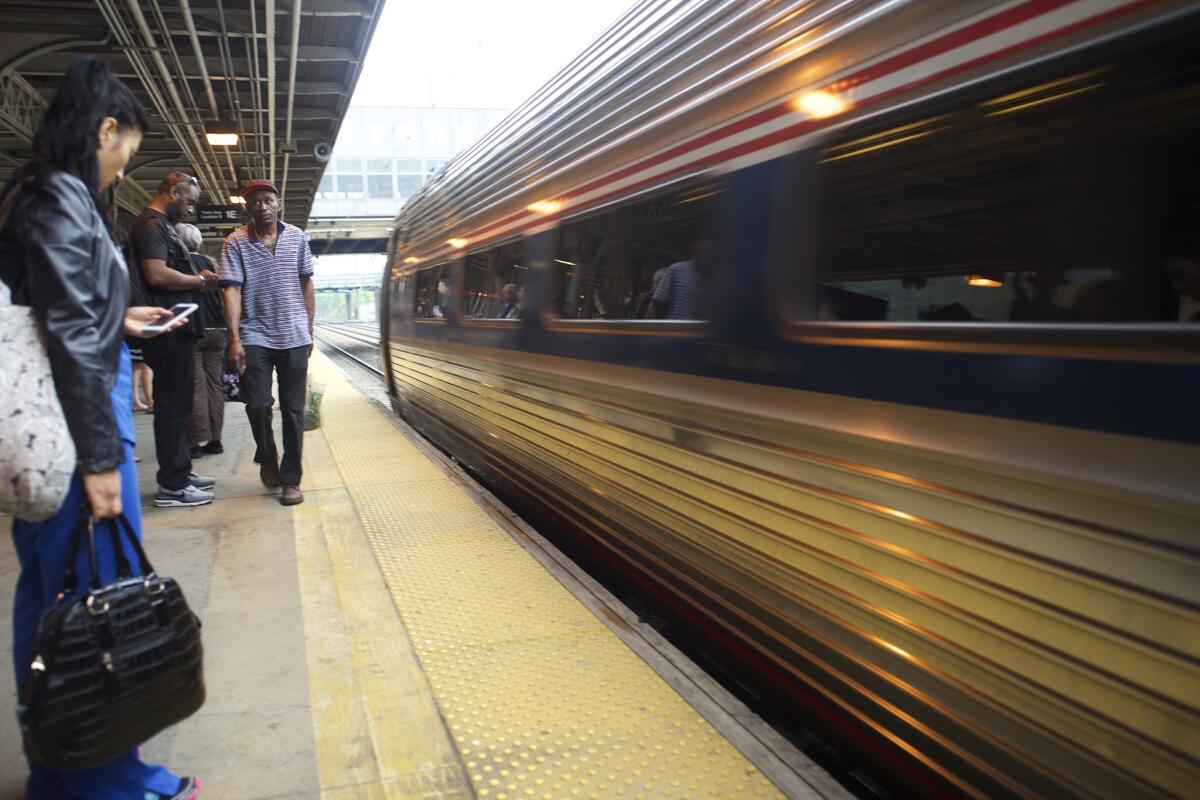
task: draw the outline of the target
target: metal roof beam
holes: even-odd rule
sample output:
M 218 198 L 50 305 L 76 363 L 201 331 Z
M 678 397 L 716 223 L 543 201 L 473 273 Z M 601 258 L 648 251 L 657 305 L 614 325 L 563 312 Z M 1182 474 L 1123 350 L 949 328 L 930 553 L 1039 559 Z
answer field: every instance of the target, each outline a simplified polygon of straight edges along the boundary
M 296 86 L 297 95 L 309 97 L 320 95 L 342 95 L 346 93 L 346 85 L 335 81 L 308 81 L 298 80 Z M 43 68 L 36 70 L 22 71 L 23 76 L 33 84 L 43 88 L 53 88 L 61 81 L 63 72 Z M 223 75 L 211 74 L 210 78 L 214 84 L 226 84 L 233 83 L 238 86 L 239 97 L 245 107 L 252 106 L 250 89 L 239 85 L 253 83 L 254 78 L 239 74 L 233 79 Z M 117 77 L 124 81 L 135 82 L 139 80 L 138 76 L 132 72 L 116 70 Z M 202 80 L 201 74 L 185 74 L 183 80 L 198 82 Z M 228 94 L 229 90 L 226 85 L 221 91 Z M 261 83 L 266 83 L 265 77 L 259 79 Z M 244 62 L 239 61 L 236 66 L 241 66 Z M 134 86 L 135 90 L 140 87 Z
M 306 2 L 300 16 L 309 17 L 361 17 L 368 18 L 372 16 L 374 4 L 365 0 L 316 0 L 316 2 Z M 225 11 L 226 19 L 236 19 L 243 18 L 248 19 L 248 15 L 243 9 L 226 6 Z M 195 10 L 216 11 L 216 3 L 211 0 L 198 0 L 192 4 Z
M 318 0 L 305 4 L 300 16 L 326 17 L 349 16 L 370 17 L 372 13 L 372 4 L 363 0 Z
M 108 62 L 147 107 L 153 128 L 144 138 L 139 160 L 146 166 L 117 193 L 121 209 L 139 204 L 170 168 L 195 169 L 207 191 L 225 188 L 222 165 L 241 176 L 268 174 L 267 162 L 281 153 L 271 146 L 271 127 L 276 127 L 274 143 L 286 132 L 287 117 L 271 114 L 272 99 L 284 103 L 284 84 L 276 95 L 268 90 L 272 76 L 292 82 L 291 139 L 297 148 L 288 160 L 287 201 L 298 224 L 305 224 L 316 184 L 327 167 L 311 155 L 315 142 L 333 142 L 362 66 L 366 47 L 377 24 L 383 0 L 188 0 L 186 4 L 167 0 L 0 0 L 0 74 L 6 65 L 28 81 L 19 93 L 6 86 L 8 105 L 0 101 L 0 148 L 21 162 L 29 157 L 33 113 L 14 123 L 15 110 L 29 97 L 52 99 L 64 72 L 79 54 L 95 55 Z M 244 127 L 242 144 L 228 151 L 206 145 L 201 121 L 212 117 L 214 102 L 219 115 L 238 117 Z M 272 5 L 290 27 L 305 18 L 312 20 L 288 36 L 282 30 L 273 38 L 263 10 Z M 0 154 L 0 175 L 9 168 Z M 201 89 L 206 70 L 211 88 Z
M 98 25 L 83 25 L 60 22 L 46 21 L 44 15 L 28 16 L 5 14 L 0 20 L 0 33 L 15 33 L 32 36 L 49 35 L 87 39 L 103 39 L 108 30 Z
M 357 63 L 361 55 L 354 49 L 350 47 L 323 45 L 299 45 L 296 61 L 311 62 L 326 62 L 331 61 Z M 284 60 L 290 57 L 291 47 L 277 46 L 277 60 Z

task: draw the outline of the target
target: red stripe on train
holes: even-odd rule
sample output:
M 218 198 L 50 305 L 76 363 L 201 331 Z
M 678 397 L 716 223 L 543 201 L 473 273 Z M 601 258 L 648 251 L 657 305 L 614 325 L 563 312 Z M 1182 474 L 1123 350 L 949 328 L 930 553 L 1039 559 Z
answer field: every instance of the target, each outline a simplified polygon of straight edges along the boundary
M 1032 0 L 1026 3 L 964 27 L 872 65 L 835 82 L 837 86 L 847 88 L 876 80 L 1080 0 Z M 864 100 L 857 107 L 874 105 L 904 92 L 927 85 L 1030 47 L 1047 42 L 1160 2 L 1156 0 L 1133 0 L 1121 6 L 910 82 Z M 562 198 L 577 197 L 715 142 L 791 113 L 790 102 L 782 102 L 642 160 L 582 186 Z M 829 124 L 829 120 L 806 119 L 790 126 L 682 165 L 666 173 L 655 175 L 592 199 L 587 206 L 593 206 L 685 170 L 709 166 L 744 156 L 814 131 Z M 488 243 L 503 234 L 475 241 L 480 235 L 534 214 L 529 211 L 521 211 L 466 234 L 471 244 Z M 546 222 L 583 211 L 587 207 L 577 207 L 541 217 Z M 422 257 L 427 258 L 445 249 L 440 248 Z

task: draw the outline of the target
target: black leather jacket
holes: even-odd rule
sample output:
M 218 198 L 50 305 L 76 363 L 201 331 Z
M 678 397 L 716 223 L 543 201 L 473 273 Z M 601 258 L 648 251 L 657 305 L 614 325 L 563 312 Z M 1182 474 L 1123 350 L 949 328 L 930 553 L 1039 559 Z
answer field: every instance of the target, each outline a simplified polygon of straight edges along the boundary
M 11 288 L 13 304 L 31 306 L 43 329 L 55 384 L 76 449 L 80 470 L 87 475 L 119 466 L 125 459 L 110 397 L 119 365 L 125 311 L 129 304 L 130 286 L 126 266 L 84 182 L 67 172 L 36 166 L 22 172 L 29 176 L 0 235 L 0 278 Z

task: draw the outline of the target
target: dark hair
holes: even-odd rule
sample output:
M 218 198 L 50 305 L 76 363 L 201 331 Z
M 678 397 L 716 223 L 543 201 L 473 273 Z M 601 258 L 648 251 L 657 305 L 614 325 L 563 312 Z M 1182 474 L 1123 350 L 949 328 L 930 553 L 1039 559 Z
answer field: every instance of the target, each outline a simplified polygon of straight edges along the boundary
M 91 190 L 99 208 L 99 170 L 96 157 L 99 125 L 107 117 L 115 117 L 121 129 L 133 127 L 144 133 L 150 125 L 144 108 L 131 91 L 115 74 L 107 63 L 95 57 L 87 56 L 75 59 L 58 87 L 53 101 L 45 113 L 33 138 L 34 149 L 39 159 L 54 167 L 70 172 L 80 178 Z
M 200 187 L 198 180 L 193 176 L 187 173 L 179 171 L 172 171 L 166 175 L 160 183 L 157 189 L 157 194 L 164 195 L 168 193 L 174 188 L 186 183 L 190 183 L 196 187 L 198 192 Z

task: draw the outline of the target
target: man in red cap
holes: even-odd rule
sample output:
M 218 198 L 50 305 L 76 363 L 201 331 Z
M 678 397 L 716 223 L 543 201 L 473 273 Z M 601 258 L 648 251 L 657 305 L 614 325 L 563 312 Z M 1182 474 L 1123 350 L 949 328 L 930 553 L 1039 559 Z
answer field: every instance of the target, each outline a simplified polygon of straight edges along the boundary
M 223 288 L 226 325 L 229 334 L 228 361 L 241 374 L 240 393 L 246 407 L 257 449 L 256 461 L 260 462 L 260 478 L 267 488 L 283 487 L 279 502 L 290 506 L 304 501 L 300 487 L 304 405 L 308 359 L 311 350 L 315 301 L 312 254 L 303 230 L 279 220 L 281 202 L 277 188 L 267 180 L 254 180 L 241 189 L 251 221 L 228 236 L 222 247 L 218 282 Z M 278 377 L 283 429 L 283 450 L 281 462 L 272 432 L 272 373 Z

